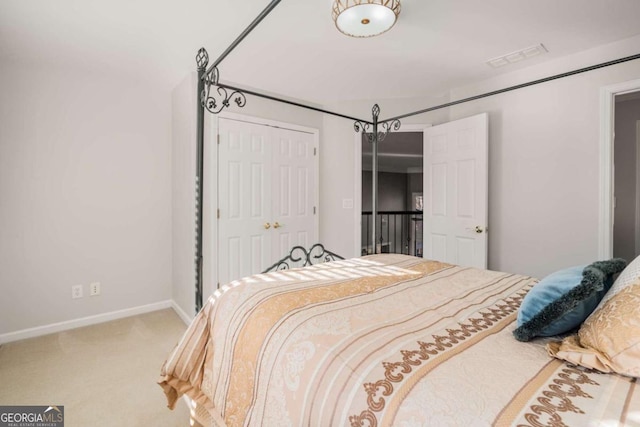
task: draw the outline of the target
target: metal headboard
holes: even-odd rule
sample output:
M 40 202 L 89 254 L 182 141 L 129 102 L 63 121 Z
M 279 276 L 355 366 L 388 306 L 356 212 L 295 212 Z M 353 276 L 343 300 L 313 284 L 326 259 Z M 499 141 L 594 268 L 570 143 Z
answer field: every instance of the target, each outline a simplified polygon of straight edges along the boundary
M 322 244 L 318 243 L 315 244 L 308 250 L 301 246 L 294 246 L 288 255 L 275 263 L 270 267 L 263 271 L 264 274 L 272 271 L 284 270 L 299 267 L 304 267 L 321 263 L 346 259 L 341 256 L 336 254 L 332 251 L 326 250 Z

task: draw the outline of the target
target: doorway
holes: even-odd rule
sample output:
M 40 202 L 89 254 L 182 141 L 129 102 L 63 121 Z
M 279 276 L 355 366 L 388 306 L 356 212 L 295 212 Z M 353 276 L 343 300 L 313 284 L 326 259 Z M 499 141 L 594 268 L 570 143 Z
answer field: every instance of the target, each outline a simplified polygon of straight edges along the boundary
M 354 182 L 355 185 L 354 190 L 355 197 L 350 206 L 353 207 L 354 221 L 356 225 L 354 232 L 354 251 L 353 256 L 358 257 L 363 255 L 364 251 L 368 251 L 366 244 L 363 244 L 364 238 L 371 233 L 367 231 L 366 227 L 362 225 L 362 217 L 364 198 L 367 198 L 369 204 L 366 211 L 371 212 L 371 201 L 372 195 L 371 186 L 363 195 L 363 172 L 369 171 L 369 177 L 371 174 L 371 154 L 366 158 L 363 157 L 363 133 L 355 133 L 354 140 L 355 149 Z M 394 136 L 410 133 L 420 137 L 420 145 L 422 146 L 424 131 L 432 126 L 429 124 L 403 124 L 399 131 L 390 132 L 384 142 L 379 145 L 379 151 L 385 144 L 392 147 Z M 395 153 L 389 150 L 387 158 L 392 159 L 394 158 L 399 159 L 403 153 Z M 422 169 L 422 155 L 420 155 L 420 169 Z M 418 169 L 410 169 L 410 173 L 417 172 Z M 416 152 L 411 155 L 406 157 L 416 156 Z M 379 154 L 379 167 L 381 158 Z M 412 157 L 415 162 L 417 157 Z M 378 208 L 380 211 L 380 204 Z
M 423 189 L 418 191 L 405 189 L 411 196 L 400 197 L 401 204 L 394 207 L 409 206 L 417 211 L 407 213 L 421 216 L 414 221 L 421 224 L 414 231 L 402 232 L 402 225 L 389 219 L 385 225 L 385 205 L 379 203 L 376 219 L 376 242 L 365 240 L 367 236 L 365 203 L 369 193 L 369 188 L 362 188 L 367 179 L 367 164 L 371 159 L 366 157 L 367 147 L 363 147 L 363 141 L 360 134 L 356 140 L 356 192 L 359 196 L 356 201 L 357 222 L 362 225 L 356 228 L 356 248 L 359 254 L 378 253 L 403 253 L 461 265 L 485 268 L 487 264 L 488 176 L 488 116 L 486 112 L 477 115 L 437 125 L 411 129 L 405 128 L 404 132 L 417 131 L 417 141 L 408 149 L 395 151 L 392 144 L 385 148 L 381 143 L 378 149 L 379 178 L 384 172 L 385 159 L 407 159 L 422 163 Z M 402 241 L 404 235 L 413 236 L 414 242 L 418 242 L 411 254 L 411 245 Z M 385 202 L 382 196 L 385 184 L 379 179 L 378 200 Z M 401 239 L 401 247 L 393 246 L 399 233 Z M 417 145 L 422 134 L 422 156 Z
M 622 258 L 630 261 L 640 254 L 640 113 L 640 91 L 615 95 L 614 114 L 613 124 L 614 128 L 614 193 L 613 256 Z
M 623 102 L 633 100 L 640 91 L 640 79 L 603 87 L 600 91 L 600 185 L 600 210 L 598 255 L 600 259 L 608 259 L 613 257 L 615 244 L 614 231 L 616 210 L 621 214 L 622 208 L 616 208 L 615 188 L 625 180 L 634 180 L 636 184 L 636 190 L 639 189 L 637 173 L 632 176 L 618 176 L 616 184 L 616 175 L 615 171 L 620 165 L 613 163 L 617 160 L 624 162 L 624 156 L 629 157 L 630 153 L 621 152 L 615 153 L 614 137 L 616 133 L 615 125 L 616 113 L 616 100 Z M 640 150 L 636 147 L 633 159 L 636 159 Z M 640 209 L 633 207 L 634 216 Z M 635 240 L 635 225 L 632 234 Z M 635 222 L 639 223 L 640 219 L 636 217 Z M 634 253 L 637 253 L 634 242 Z M 619 253 L 620 249 L 615 251 Z
M 390 132 L 378 148 L 378 211 L 375 220 L 372 214 L 372 145 L 366 136 L 362 134 L 361 143 L 362 182 L 361 189 L 362 212 L 361 221 L 361 255 L 374 254 L 374 244 L 371 233 L 373 226 L 378 228 L 378 240 L 375 244 L 377 253 L 396 253 L 422 257 L 422 251 L 423 139 L 423 131 Z

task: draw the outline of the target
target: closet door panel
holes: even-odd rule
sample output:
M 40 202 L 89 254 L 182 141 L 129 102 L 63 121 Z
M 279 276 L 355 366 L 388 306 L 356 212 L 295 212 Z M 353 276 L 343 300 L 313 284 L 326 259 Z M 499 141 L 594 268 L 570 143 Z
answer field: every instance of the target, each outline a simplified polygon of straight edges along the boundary
M 271 205 L 272 193 L 271 189 L 272 173 L 271 162 L 273 149 L 269 132 L 265 132 L 264 126 L 220 118 L 219 123 L 219 138 L 220 142 L 218 147 L 219 173 L 218 205 L 220 212 L 218 224 L 218 279 L 221 284 L 261 271 L 270 265 L 272 248 L 271 230 L 264 227 L 271 221 Z
M 291 247 L 297 245 L 308 248 L 317 241 L 317 219 L 314 210 L 317 188 L 317 154 L 314 149 L 315 139 L 313 134 L 280 128 L 273 128 L 275 144 L 278 148 L 273 160 L 274 169 L 280 172 L 273 175 L 274 179 L 273 187 L 276 194 L 273 200 L 274 223 L 278 226 L 274 231 L 279 235 L 287 235 L 288 246 L 284 247 L 284 242 L 274 247 L 275 258 L 279 259 L 290 251 Z

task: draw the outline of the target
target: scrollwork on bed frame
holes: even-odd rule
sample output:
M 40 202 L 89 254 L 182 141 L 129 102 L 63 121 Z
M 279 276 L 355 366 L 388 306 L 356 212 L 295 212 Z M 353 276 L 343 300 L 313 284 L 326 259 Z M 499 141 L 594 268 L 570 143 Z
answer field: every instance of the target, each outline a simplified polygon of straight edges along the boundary
M 285 270 L 297 267 L 304 267 L 321 263 L 346 259 L 326 249 L 319 243 L 315 244 L 308 250 L 301 246 L 294 246 L 288 255 L 275 263 L 270 267 L 262 272 L 266 273 L 274 271 Z
M 367 123 L 358 120 L 354 122 L 354 130 L 358 133 L 362 130 L 369 143 L 382 143 L 391 130 L 398 131 L 401 126 L 400 120 L 396 119 L 382 122 L 378 122 L 378 118 L 380 113 L 380 108 L 378 104 L 375 104 L 372 109 L 373 122 Z M 379 127 L 381 127 L 383 131 L 378 131 Z M 373 127 L 372 131 L 369 129 Z
M 224 109 L 230 106 L 231 100 L 239 107 L 245 107 L 247 99 L 244 93 L 234 89 L 230 94 L 227 89 L 219 84 L 219 72 L 217 67 L 214 67 L 204 73 L 204 84 L 205 88 L 200 94 L 200 99 L 201 105 L 213 114 L 218 114 Z M 199 69 L 206 69 L 209 59 L 207 51 L 202 47 L 195 58 Z M 216 89 L 215 92 L 210 91 L 213 85 Z

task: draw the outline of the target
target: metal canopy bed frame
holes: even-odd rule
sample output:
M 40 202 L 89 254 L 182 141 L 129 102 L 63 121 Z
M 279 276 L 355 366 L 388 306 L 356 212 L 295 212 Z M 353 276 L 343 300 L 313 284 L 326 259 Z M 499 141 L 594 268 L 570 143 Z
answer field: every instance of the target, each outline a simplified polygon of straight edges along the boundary
M 250 95 L 306 109 L 354 121 L 354 132 L 362 132 L 372 146 L 372 215 L 375 219 L 378 210 L 377 201 L 378 144 L 384 140 L 390 131 L 400 129 L 402 119 L 523 88 L 639 59 L 640 54 L 633 55 L 551 76 L 450 102 L 430 107 L 382 120 L 379 118 L 381 110 L 378 104 L 373 105 L 371 120 L 362 119 L 302 103 L 284 99 L 219 82 L 218 66 L 262 21 L 282 0 L 272 0 L 266 7 L 230 45 L 216 60 L 209 64 L 209 56 L 205 48 L 200 48 L 196 56 L 197 71 L 198 77 L 197 81 L 196 184 L 196 242 L 195 273 L 196 283 L 196 313 L 202 308 L 203 298 L 202 276 L 203 268 L 203 219 L 204 127 L 204 115 L 206 110 L 213 114 L 218 114 L 233 103 L 242 108 L 247 102 L 246 95 Z M 376 242 L 377 233 L 375 221 L 371 231 L 372 242 Z M 376 251 L 375 243 L 372 250 Z M 268 269 L 276 267 L 278 263 Z

